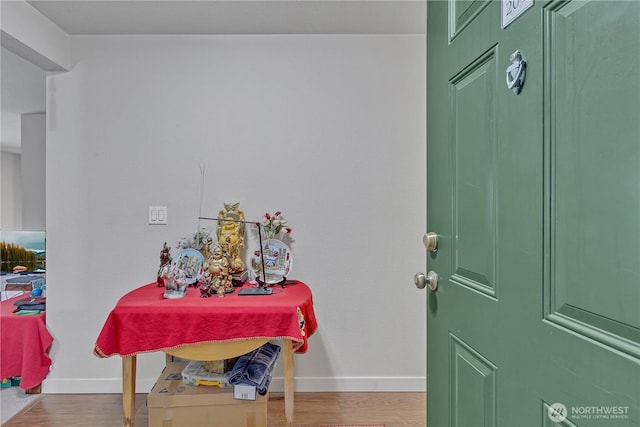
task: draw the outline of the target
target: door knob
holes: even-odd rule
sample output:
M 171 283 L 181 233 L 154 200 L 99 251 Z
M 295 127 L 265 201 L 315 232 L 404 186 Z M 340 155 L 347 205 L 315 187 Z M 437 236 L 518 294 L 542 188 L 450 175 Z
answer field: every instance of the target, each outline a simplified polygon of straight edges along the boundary
M 425 273 L 416 273 L 414 277 L 414 281 L 415 285 L 418 289 L 424 289 L 427 285 L 431 291 L 436 291 L 438 288 L 438 275 L 433 271 L 429 271 L 425 277 Z
M 427 250 L 431 252 L 436 252 L 438 247 L 438 235 L 434 232 L 427 232 L 423 237 L 423 243 Z

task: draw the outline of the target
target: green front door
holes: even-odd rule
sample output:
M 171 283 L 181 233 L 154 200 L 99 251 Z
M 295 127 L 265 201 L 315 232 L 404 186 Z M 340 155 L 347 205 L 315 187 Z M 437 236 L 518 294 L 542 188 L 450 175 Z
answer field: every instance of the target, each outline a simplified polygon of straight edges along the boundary
M 427 189 L 427 229 L 439 235 L 438 250 L 427 254 L 426 267 L 440 276 L 437 291 L 427 290 L 427 426 L 501 426 L 505 427 L 570 426 L 640 426 L 640 1 L 565 1 L 537 2 L 525 10 L 528 0 L 492 1 L 429 1 L 427 23 Z M 516 50 L 526 62 L 525 81 L 520 93 L 508 88 L 506 71 Z M 504 26 L 502 7 L 524 11 Z

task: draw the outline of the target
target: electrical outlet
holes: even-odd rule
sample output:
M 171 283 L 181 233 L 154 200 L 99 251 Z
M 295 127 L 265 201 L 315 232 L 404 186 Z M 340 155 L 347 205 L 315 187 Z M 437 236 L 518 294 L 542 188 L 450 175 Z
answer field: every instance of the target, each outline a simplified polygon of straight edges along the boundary
M 148 223 L 151 225 L 167 225 L 167 206 L 149 206 L 149 219 Z

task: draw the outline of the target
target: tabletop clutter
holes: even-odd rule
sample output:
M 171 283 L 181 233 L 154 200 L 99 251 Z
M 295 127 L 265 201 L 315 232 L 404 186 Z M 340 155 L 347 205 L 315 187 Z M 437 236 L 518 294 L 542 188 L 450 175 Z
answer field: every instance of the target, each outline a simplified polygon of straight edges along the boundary
M 160 252 L 160 263 L 157 273 L 157 286 L 165 288 L 164 298 L 175 299 L 183 297 L 191 287 L 197 288 L 202 298 L 208 298 L 213 296 L 222 297 L 233 292 L 251 279 L 263 291 L 259 294 L 272 294 L 267 286 L 278 284 L 283 286 L 292 265 L 292 256 L 290 248 L 284 240 L 290 240 L 291 228 L 286 226 L 287 221 L 279 210 L 273 214 L 265 213 L 259 221 L 248 221 L 237 203 L 225 203 L 223 209 L 219 211 L 217 217 L 199 217 L 198 220 L 213 223 L 209 228 L 198 226 L 198 230 L 191 236 L 179 239 L 175 256 L 171 252 L 171 247 L 164 242 Z M 258 243 L 245 262 L 244 250 L 247 243 L 246 224 L 251 226 Z M 247 294 L 245 288 L 242 294 Z

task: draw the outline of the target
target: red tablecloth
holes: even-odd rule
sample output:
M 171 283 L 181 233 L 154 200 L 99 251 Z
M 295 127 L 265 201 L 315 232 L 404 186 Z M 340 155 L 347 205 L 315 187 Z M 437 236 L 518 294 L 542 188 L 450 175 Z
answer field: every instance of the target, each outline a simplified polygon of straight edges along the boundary
M 1 302 L 0 332 L 0 377 L 4 378 L 21 376 L 20 387 L 26 390 L 38 386 L 48 374 L 51 366 L 51 360 L 47 353 L 54 339 L 46 328 L 46 321 L 45 312 L 35 315 L 19 315 L 12 313 L 15 308 L 13 303 L 17 300 L 28 297 L 28 293 Z
M 94 348 L 94 353 L 102 358 L 114 355 L 129 356 L 141 353 L 173 348 L 196 343 L 234 341 L 256 338 L 289 338 L 295 343 L 297 352 L 305 352 L 307 348 L 307 339 L 317 328 L 311 292 L 307 285 L 298 281 L 292 281 L 285 288 L 273 287 L 273 295 L 249 296 L 239 296 L 237 291 L 222 298 L 217 297 L 201 298 L 198 288 L 190 288 L 186 297 L 178 299 L 167 299 L 163 297 L 164 289 L 152 283 L 133 290 L 121 298 L 109 315 L 99 335 Z

